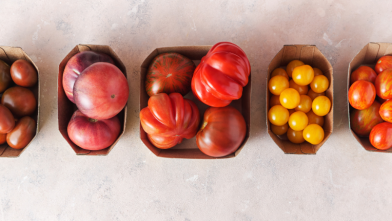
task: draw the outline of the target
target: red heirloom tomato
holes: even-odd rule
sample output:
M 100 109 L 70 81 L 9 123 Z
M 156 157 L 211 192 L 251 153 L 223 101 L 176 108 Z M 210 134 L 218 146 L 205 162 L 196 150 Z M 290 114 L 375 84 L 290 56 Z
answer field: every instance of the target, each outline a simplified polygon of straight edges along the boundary
M 31 87 L 35 85 L 37 83 L 38 79 L 38 75 L 36 70 L 34 66 L 29 62 L 21 59 L 16 61 L 11 65 L 10 72 L 12 79 L 17 85 L 25 87 Z
M 114 64 L 113 60 L 110 56 L 105 54 L 92 51 L 84 51 L 75 55 L 69 59 L 65 67 L 63 74 L 63 86 L 65 93 L 69 99 L 74 103 L 73 91 L 74 85 L 76 80 L 79 76 L 86 68 L 95 63 L 100 62 L 105 62 L 109 63 Z
M 16 86 L 6 90 L 3 94 L 1 101 L 1 104 L 5 106 L 12 112 L 15 117 L 19 117 L 26 116 L 33 114 L 37 106 L 37 103 L 33 93 L 28 89 L 22 87 Z
M 0 60 L 0 93 L 4 92 L 11 83 L 12 81 L 10 74 L 10 69 L 9 65 L 4 62 L 5 61 Z
M 113 117 L 119 113 L 125 106 L 127 102 L 129 93 L 129 89 L 127 80 L 123 73 L 113 64 L 101 62 L 98 62 L 85 69 L 75 83 L 74 88 L 74 101 L 79 110 L 84 114 L 93 119 L 108 119 Z
M 189 139 L 195 136 L 200 122 L 200 114 L 198 108 L 191 100 L 183 98 L 180 93 L 173 93 L 169 95 L 163 93 L 151 96 L 148 101 L 148 107 L 143 108 L 140 113 L 140 118 L 141 124 L 144 130 L 148 135 L 148 137 L 152 144 L 158 148 L 163 149 L 168 149 L 180 143 L 183 138 Z
M 78 110 L 73 114 L 68 125 L 67 130 L 69 137 L 72 141 L 74 143 L 80 147 L 87 150 L 101 150 L 106 148 L 113 144 L 118 137 L 120 133 L 121 127 L 120 122 L 117 116 L 114 116 L 113 118 L 102 120 L 91 119 Z
M 15 120 L 11 112 L 8 108 L 3 105 L 0 105 L 0 134 L 4 134 L 8 133 L 14 128 L 15 124 Z
M 387 100 L 389 101 L 384 102 L 381 106 L 379 110 L 379 113 L 382 119 L 385 121 L 392 123 L 392 100 Z
M 195 69 L 195 65 L 192 60 L 180 54 L 176 53 L 164 53 L 155 57 L 151 63 L 148 70 L 146 77 L 145 86 L 147 94 L 150 96 L 160 93 L 166 93 L 168 94 L 176 92 L 185 95 L 190 91 L 192 78 Z
M 0 134 L 0 145 L 6 143 L 6 138 L 7 134 Z
M 352 73 L 350 79 L 350 84 L 353 84 L 355 81 L 362 80 L 368 81 L 374 84 L 377 76 L 376 72 L 371 68 L 367 66 L 362 66 L 358 68 L 353 72 Z
M 21 149 L 27 146 L 34 137 L 36 130 L 36 124 L 35 120 L 28 116 L 26 116 L 18 120 L 18 121 L 16 125 L 12 131 L 8 133 L 6 138 L 9 146 L 15 149 Z
M 392 147 L 392 124 L 388 122 L 384 122 L 377 125 L 372 129 L 370 135 L 369 134 L 369 139 L 372 145 L 376 148 L 382 150 L 386 150 Z
M 202 126 L 200 130 L 196 136 L 196 143 L 200 150 L 205 154 L 212 157 L 222 157 L 230 154 L 234 152 L 238 149 L 245 137 L 247 128 L 246 129 L 246 124 L 244 119 L 240 112 L 231 106 L 225 107 L 218 107 L 220 108 L 212 107 L 208 108 L 204 114 L 204 120 Z
M 248 59 L 244 51 L 235 44 L 227 42 L 221 42 L 213 46 L 209 51 L 206 56 L 202 58 L 201 63 L 197 66 L 192 79 L 192 90 L 195 96 L 201 101 L 209 106 L 218 107 L 224 107 L 231 103 L 231 101 L 239 99 L 242 95 L 243 88 L 247 85 L 251 69 Z
M 378 75 L 375 82 L 376 91 L 378 96 L 383 99 L 391 99 L 392 97 L 392 69 L 387 69 Z
M 387 69 L 392 68 L 392 56 L 384 56 L 380 58 L 377 62 L 375 68 L 376 73 L 379 74 L 383 72 L 383 71 Z
M 349 102 L 354 109 L 362 110 L 366 109 L 370 107 L 374 101 L 376 96 L 376 92 L 375 88 L 373 84 L 367 81 L 361 80 L 354 82 L 351 86 L 349 90 L 348 95 Z
M 351 112 L 350 117 L 350 121 L 352 130 L 359 136 L 369 136 L 370 132 L 374 126 L 378 124 L 383 122 L 383 120 L 380 115 L 379 113 L 380 109 L 380 105 L 381 104 L 376 101 L 374 101 L 372 105 L 368 108 L 363 110 L 357 110 L 355 109 Z

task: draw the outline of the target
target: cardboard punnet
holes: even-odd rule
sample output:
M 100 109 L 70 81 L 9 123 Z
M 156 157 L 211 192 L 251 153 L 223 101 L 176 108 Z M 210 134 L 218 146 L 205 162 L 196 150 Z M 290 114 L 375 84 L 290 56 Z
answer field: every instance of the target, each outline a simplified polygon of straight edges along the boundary
M 347 91 L 347 95 L 350 87 L 350 79 L 352 72 L 356 70 L 359 67 L 363 65 L 365 66 L 369 66 L 374 69 L 375 66 L 378 59 L 385 55 L 392 55 L 392 43 L 373 43 L 371 42 L 364 46 L 351 61 L 348 68 Z M 373 147 L 370 142 L 368 137 L 358 137 L 355 133 L 351 128 L 350 114 L 353 109 L 349 103 L 347 98 L 349 126 L 352 134 L 356 139 L 367 151 L 382 152 L 392 152 L 392 149 L 386 150 L 379 150 Z
M 58 83 L 58 120 L 59 128 L 60 132 L 78 156 L 79 155 L 107 155 L 116 144 L 124 133 L 126 124 L 127 108 L 127 104 L 124 108 L 117 116 L 118 116 L 122 126 L 119 137 L 116 140 L 111 146 L 105 149 L 96 151 L 92 151 L 83 149 L 78 146 L 71 141 L 68 135 L 67 131 L 67 127 L 70 120 L 73 114 L 77 109 L 76 105 L 69 100 L 66 95 L 63 88 L 62 80 L 63 76 L 63 72 L 68 61 L 71 57 L 80 52 L 85 51 L 94 51 L 103 53 L 107 54 L 111 56 L 115 62 L 115 64 L 122 72 L 125 76 L 127 78 L 126 68 L 120 59 L 116 54 L 109 46 L 103 45 L 98 45 L 80 44 L 75 46 L 62 61 L 59 66 Z
M 150 64 L 153 58 L 162 53 L 175 52 L 183 55 L 191 59 L 197 65 L 199 64 L 202 57 L 206 55 L 209 50 L 212 46 L 180 46 L 176 47 L 168 47 L 158 48 L 148 55 L 141 65 L 140 80 L 140 110 L 146 107 L 149 97 L 146 92 L 145 87 L 145 78 Z M 161 149 L 157 148 L 148 140 L 147 136 L 140 123 L 140 138 L 145 145 L 158 157 L 173 158 L 198 159 L 216 159 L 215 157 L 211 157 L 206 155 L 199 150 L 196 144 L 196 138 L 188 139 L 183 139 L 183 142 L 169 149 Z M 249 82 L 243 89 L 242 97 L 238 100 L 233 101 L 230 105 L 234 107 L 242 113 L 246 122 L 247 130 L 244 140 L 235 153 L 220 158 L 231 158 L 237 156 L 248 140 L 250 131 L 250 109 L 251 87 L 251 75 L 249 75 Z M 193 94 L 191 90 L 185 97 L 193 101 L 199 109 L 201 116 L 201 121 L 202 123 L 204 113 L 208 106 L 199 101 Z
M 0 157 L 18 157 L 31 143 L 37 135 L 39 131 L 39 112 L 40 102 L 39 95 L 40 89 L 39 76 L 39 72 L 38 68 L 29 56 L 24 52 L 22 48 L 17 47 L 0 46 L 0 59 L 7 63 L 10 67 L 14 61 L 21 59 L 29 61 L 33 65 L 37 71 L 38 77 L 38 81 L 36 85 L 30 88 L 29 88 L 33 93 L 36 99 L 37 103 L 37 107 L 35 111 L 31 117 L 36 121 L 36 133 L 32 140 L 25 148 L 19 149 L 14 149 L 10 147 L 7 143 L 0 145 Z M 3 94 L 0 94 L 0 98 L 1 96 Z M 15 85 L 13 84 L 11 87 Z
M 268 88 L 268 83 L 266 89 L 266 122 L 269 134 L 278 146 L 287 154 L 315 154 L 330 136 L 333 130 L 333 69 L 330 63 L 317 47 L 313 45 L 285 45 L 276 55 L 270 63 L 268 69 L 267 83 L 269 82 L 271 73 L 278 67 L 286 66 L 291 61 L 296 59 L 300 60 L 314 68 L 319 68 L 328 79 L 330 83 L 330 85 L 326 92 L 326 96 L 331 100 L 332 106 L 330 112 L 325 116 L 325 120 L 323 128 L 325 136 L 323 141 L 317 145 L 313 145 L 305 141 L 305 142 L 298 144 L 291 143 L 286 136 L 276 136 L 271 130 L 268 118 L 269 102 L 271 94 Z

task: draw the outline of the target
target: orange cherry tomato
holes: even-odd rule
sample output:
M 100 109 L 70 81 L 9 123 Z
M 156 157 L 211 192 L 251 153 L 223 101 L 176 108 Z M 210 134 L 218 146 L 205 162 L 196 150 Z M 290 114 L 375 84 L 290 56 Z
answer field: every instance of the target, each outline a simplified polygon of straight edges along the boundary
M 286 71 L 282 68 L 276 68 L 271 74 L 271 78 L 278 75 L 286 77 L 288 80 L 289 78 L 289 77 Z
M 297 90 L 296 90 L 292 88 L 286 88 L 280 95 L 280 102 L 282 106 L 288 109 L 293 109 L 297 107 L 299 105 L 300 101 L 300 95 Z
M 280 105 L 280 99 L 279 101 L 280 96 L 276 95 L 272 95 L 269 102 L 269 106 L 270 108 L 276 105 Z
M 289 88 L 289 83 L 288 79 L 283 76 L 277 75 L 279 76 L 275 76 L 270 79 L 268 84 L 270 92 L 275 95 L 280 95 L 282 91 L 288 88 Z
M 293 129 L 289 128 L 288 127 L 287 135 L 288 139 L 293 143 L 299 144 L 304 142 L 305 140 L 303 136 L 303 131 L 294 131 Z
M 271 124 L 271 130 L 274 134 L 278 135 L 282 135 L 286 133 L 289 127 L 287 123 L 281 126 L 278 126 Z M 1 137 L 1 133 L 0 135 Z
M 313 101 L 316 97 L 321 96 L 325 96 L 326 95 L 325 92 L 319 93 L 317 93 L 310 89 L 307 94 Z
M 289 117 L 290 116 L 297 111 L 294 109 L 288 109 L 289 113 Z
M 317 68 L 313 68 L 314 72 L 314 76 L 323 75 L 322 71 L 321 70 Z
M 311 109 L 307 114 L 308 118 L 308 122 L 309 126 L 311 124 L 317 124 L 321 126 L 321 128 L 324 124 L 324 118 L 323 116 L 319 116 L 315 114 Z
M 308 118 L 306 114 L 304 112 L 300 111 L 296 111 L 296 112 L 291 115 L 290 114 L 289 120 L 289 124 L 290 128 L 296 131 L 301 131 L 305 129 L 305 128 L 308 124 Z
M 301 66 L 305 64 L 302 61 L 298 60 L 294 60 L 292 61 L 287 65 L 286 70 L 287 73 L 289 77 L 292 77 L 292 73 L 294 69 L 295 68 L 299 66 Z
M 316 145 L 322 142 L 324 138 L 324 131 L 322 127 L 317 124 L 309 124 L 303 131 L 303 136 L 306 141 L 314 145 Z
M 289 118 L 289 111 L 281 105 L 275 105 L 269 110 L 268 114 L 268 118 L 272 125 L 281 126 L 287 123 Z
M 311 89 L 315 92 L 317 93 L 321 93 L 327 90 L 329 86 L 329 81 L 327 77 L 323 75 L 318 75 L 317 77 L 316 75 L 310 85 Z
M 305 113 L 307 113 L 311 110 L 312 106 L 312 100 L 309 96 L 305 95 L 300 95 L 300 101 L 299 105 L 294 109 L 297 111 L 301 111 Z
M 300 95 L 306 95 L 308 93 L 309 87 L 307 85 L 303 86 L 297 84 L 291 79 L 289 82 L 289 87 L 294 89 L 298 91 Z
M 314 75 L 314 71 L 312 67 L 308 65 L 304 65 L 294 68 L 294 69 L 292 73 L 292 77 L 295 83 L 303 86 L 308 85 L 313 81 Z
M 330 111 L 331 106 L 331 102 L 328 97 L 324 96 L 320 96 L 316 98 L 313 101 L 312 105 L 312 109 L 315 114 L 319 116 L 323 116 L 327 115 Z

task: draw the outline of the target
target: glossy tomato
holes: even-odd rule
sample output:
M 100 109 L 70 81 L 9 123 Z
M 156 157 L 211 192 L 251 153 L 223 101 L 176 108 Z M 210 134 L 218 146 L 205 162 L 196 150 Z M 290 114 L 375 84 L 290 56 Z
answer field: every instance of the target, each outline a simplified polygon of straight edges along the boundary
M 230 154 L 234 152 L 238 149 L 245 137 L 247 129 L 246 123 L 243 117 L 240 112 L 231 106 L 226 106 L 228 107 L 216 108 L 212 107 L 206 110 L 204 114 L 204 120 L 202 126 L 200 130 L 196 136 L 196 143 L 200 150 L 205 154 L 212 157 L 222 157 Z
M 377 77 L 377 75 L 375 71 L 370 67 L 366 66 L 362 66 L 358 68 L 353 72 L 352 73 L 350 79 L 350 84 L 353 84 L 355 81 L 362 80 L 368 81 L 374 84 Z
M 305 113 L 308 113 L 312 108 L 312 100 L 309 96 L 305 95 L 300 95 L 300 101 L 299 105 L 294 109 L 297 111 L 301 111 Z
M 309 90 L 309 86 L 305 85 L 306 86 L 302 86 L 297 84 L 291 79 L 289 82 L 289 87 L 294 89 L 297 90 L 300 95 L 305 95 L 307 94 Z
M 276 68 L 271 74 L 270 78 L 271 78 L 278 75 L 286 77 L 288 80 L 289 78 L 289 77 L 286 71 L 282 68 Z
M 294 69 L 292 73 L 292 77 L 295 83 L 299 85 L 304 86 L 308 85 L 313 81 L 314 75 L 314 71 L 312 67 L 308 65 L 303 65 L 295 68 Z
M 321 96 L 325 96 L 326 94 L 325 92 L 319 93 L 317 93 L 310 89 L 307 94 L 313 101 L 316 97 Z
M 282 135 L 286 133 L 287 133 L 287 131 L 289 127 L 287 123 L 281 126 L 278 126 L 271 124 L 271 130 L 274 134 L 278 135 Z
M 392 146 L 392 124 L 388 122 L 382 122 L 384 123 L 377 124 L 371 131 L 369 137 L 370 143 L 376 148 L 382 150 L 386 150 L 391 148 Z
M 0 134 L 4 134 L 8 133 L 14 128 L 15 124 L 15 120 L 11 112 L 8 108 L 3 105 L 0 105 Z
M 299 105 L 300 101 L 300 95 L 297 90 L 296 90 L 292 88 L 286 88 L 280 95 L 280 102 L 282 106 L 288 109 L 293 109 L 297 107 Z
M 183 138 L 189 139 L 195 136 L 200 122 L 200 114 L 196 105 L 190 100 L 184 98 L 178 93 L 173 93 L 169 95 L 162 93 L 160 94 L 151 96 L 148 101 L 148 107 L 143 108 L 140 113 L 140 121 L 143 128 L 152 144 L 158 148 L 167 149 L 181 143 Z
M 379 113 L 382 119 L 385 121 L 392 123 L 392 100 L 387 100 L 389 101 L 384 102 L 381 106 L 379 110 Z
M 349 103 L 350 103 L 352 107 L 359 110 L 363 110 L 368 108 L 371 106 L 375 99 L 376 95 L 376 90 L 373 84 L 367 81 L 361 80 L 354 82 L 349 89 L 348 96 Z
M 392 68 L 392 56 L 384 56 L 380 58 L 377 62 L 375 68 L 376 73 L 379 74 L 386 70 L 387 69 Z
M 378 75 L 375 82 L 375 86 L 376 92 L 379 97 L 383 99 L 391 99 L 392 97 L 392 69 L 387 69 Z
M 322 71 L 318 68 L 313 68 L 314 72 L 314 76 L 323 75 Z
M 272 94 L 276 95 L 280 95 L 282 92 L 284 90 L 288 88 L 289 88 L 289 82 L 286 77 L 280 76 L 275 76 L 271 78 L 268 83 L 269 90 Z
M 301 66 L 305 64 L 302 61 L 298 60 L 294 60 L 290 62 L 289 63 L 286 68 L 286 71 L 289 77 L 292 77 L 292 73 L 294 69 L 295 68 L 299 66 Z
M 303 136 L 303 131 L 294 131 L 293 129 L 289 128 L 288 129 L 287 134 L 287 138 L 293 143 L 298 144 L 303 143 L 305 140 Z
M 12 79 L 14 82 L 16 84 L 23 87 L 30 87 L 34 86 L 37 82 L 38 80 L 38 76 L 37 71 L 33 65 L 29 62 L 25 60 L 21 59 L 16 61 L 11 65 L 10 72 Z
M 11 84 L 12 80 L 10 74 L 10 69 L 9 65 L 4 62 L 5 61 L 0 60 L 0 93 L 4 92 L 8 87 Z
M 312 103 L 312 109 L 315 114 L 319 116 L 324 116 L 328 114 L 330 112 L 331 106 L 332 105 L 331 102 L 328 97 L 324 96 L 320 96 L 316 98 L 315 98 Z
M 301 131 L 305 129 L 305 128 L 308 124 L 308 118 L 306 114 L 301 111 L 297 111 L 290 115 L 288 123 L 289 123 L 290 128 L 296 131 Z
M 78 110 L 72 115 L 72 116 L 67 128 L 68 135 L 72 142 L 79 146 L 81 148 L 88 150 L 101 150 L 106 148 L 110 146 L 115 142 L 119 135 L 121 130 L 121 125 L 119 120 L 117 116 L 114 116 L 113 118 L 102 120 L 91 119 Z
M 1 101 L 1 104 L 5 106 L 12 112 L 14 116 L 18 118 L 23 116 L 27 116 L 33 114 L 36 109 L 37 105 L 37 102 L 34 95 L 29 89 L 17 86 L 16 86 L 6 90 L 3 94 Z
M 322 127 L 317 124 L 309 124 L 303 131 L 303 136 L 306 141 L 314 145 L 320 144 L 323 141 L 324 137 L 324 131 Z
M 363 110 L 355 110 L 357 109 L 352 110 L 351 114 L 350 115 L 350 125 L 352 130 L 359 136 L 369 136 L 370 133 L 373 127 L 378 124 L 383 122 L 383 120 L 380 115 L 379 110 L 380 112 L 380 108 L 381 104 L 376 101 L 374 101 L 372 105 L 368 108 Z
M 329 87 L 329 81 L 327 77 L 323 75 L 317 75 L 319 76 L 315 76 L 313 80 L 310 84 L 310 86 L 313 91 L 317 93 L 322 93 L 326 91 Z
M 21 149 L 27 146 L 31 141 L 34 137 L 36 132 L 36 125 L 37 127 L 35 120 L 28 116 L 25 116 L 18 120 L 17 124 L 16 125 L 12 131 L 8 133 L 6 138 L 9 146 L 15 149 Z
M 317 124 L 321 126 L 322 128 L 324 124 L 324 118 L 323 116 L 319 116 L 315 114 L 311 109 L 307 114 L 308 118 L 308 122 L 309 126 L 311 124 Z
M 192 80 L 192 90 L 194 95 L 201 101 L 207 105 L 214 107 L 221 107 L 226 106 L 232 102 L 230 101 L 239 99 L 242 95 L 243 88 L 248 84 L 248 79 L 251 69 L 248 59 L 244 51 L 235 44 L 227 42 L 222 42 L 214 45 L 209 51 L 206 56 L 204 56 L 195 71 Z
M 269 106 L 270 108 L 276 105 L 280 105 L 280 96 L 276 95 L 272 95 L 269 102 Z
M 276 105 L 271 108 L 270 109 L 268 113 L 268 118 L 271 123 L 277 126 L 281 126 L 287 123 L 290 115 L 288 110 L 281 105 Z
M 7 134 L 0 134 L 0 145 L 6 143 L 6 138 Z
M 115 65 L 104 62 L 97 62 L 85 69 L 76 81 L 74 87 L 74 101 L 79 110 L 84 114 L 93 119 L 110 119 L 119 113 L 125 106 L 128 100 L 129 90 L 127 79 L 121 71 Z

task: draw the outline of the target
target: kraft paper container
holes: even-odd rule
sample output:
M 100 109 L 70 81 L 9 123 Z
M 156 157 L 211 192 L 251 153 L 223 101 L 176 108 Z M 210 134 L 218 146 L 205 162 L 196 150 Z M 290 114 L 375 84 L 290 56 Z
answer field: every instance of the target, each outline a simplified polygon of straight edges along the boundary
M 268 70 L 268 74 L 266 86 L 267 101 L 266 106 L 266 122 L 268 130 L 268 133 L 277 145 L 287 154 L 315 154 L 330 136 L 333 130 L 333 68 L 327 59 L 315 45 L 285 45 L 275 56 L 269 65 Z M 268 82 L 269 82 L 271 73 L 278 67 L 285 67 L 291 60 L 300 60 L 314 68 L 319 68 L 328 79 L 330 83 L 330 85 L 326 92 L 326 96 L 331 100 L 332 106 L 330 112 L 324 117 L 325 121 L 323 127 L 325 136 L 323 141 L 317 145 L 313 145 L 307 142 L 306 141 L 300 144 L 295 144 L 289 141 L 286 136 L 276 136 L 271 130 L 271 125 L 268 119 L 269 101 L 272 94 L 270 92 L 268 88 Z
M 60 132 L 71 147 L 77 155 L 107 155 L 116 144 L 123 134 L 124 133 L 126 124 L 127 106 L 117 115 L 122 125 L 119 137 L 116 140 L 111 146 L 105 149 L 96 151 L 92 151 L 83 149 L 78 146 L 71 141 L 68 135 L 67 131 L 67 127 L 70 120 L 73 114 L 77 109 L 76 105 L 69 100 L 66 95 L 63 88 L 62 81 L 63 76 L 63 72 L 68 61 L 72 57 L 76 54 L 83 51 L 94 51 L 110 55 L 115 62 L 115 64 L 123 73 L 127 78 L 126 69 L 120 58 L 116 54 L 109 46 L 103 45 L 97 45 L 79 44 L 71 50 L 65 58 L 61 62 L 59 66 L 58 83 L 58 120 L 59 128 Z
M 175 52 L 183 55 L 192 60 L 197 66 L 200 62 L 201 58 L 206 55 L 209 50 L 212 46 L 179 46 L 177 47 L 171 47 L 157 48 L 150 53 L 141 65 L 140 80 L 140 110 L 146 107 L 149 97 L 146 92 L 145 87 L 145 77 L 147 73 L 149 65 L 153 59 L 155 57 L 160 54 L 170 52 Z M 173 158 L 198 159 L 216 159 L 215 157 L 211 157 L 206 155 L 199 150 L 196 144 L 196 138 L 189 139 L 183 139 L 183 142 L 169 149 L 160 149 L 151 144 L 147 137 L 147 136 L 140 123 L 140 138 L 145 145 L 158 157 Z M 220 158 L 231 158 L 237 156 L 246 143 L 249 137 L 250 127 L 250 109 L 251 87 L 251 75 L 249 75 L 249 83 L 243 89 L 243 96 L 238 100 L 233 101 L 230 105 L 234 107 L 241 112 L 246 122 L 247 130 L 244 140 L 236 152 L 227 156 Z M 193 95 L 192 90 L 184 97 L 193 101 L 199 109 L 201 116 L 201 122 L 203 121 L 203 117 L 205 110 L 210 107 L 201 102 Z

